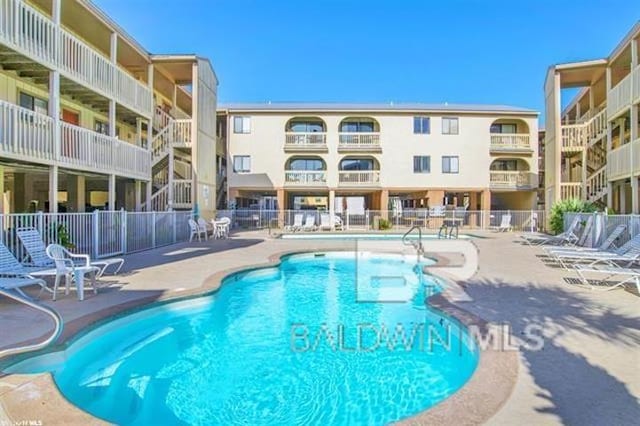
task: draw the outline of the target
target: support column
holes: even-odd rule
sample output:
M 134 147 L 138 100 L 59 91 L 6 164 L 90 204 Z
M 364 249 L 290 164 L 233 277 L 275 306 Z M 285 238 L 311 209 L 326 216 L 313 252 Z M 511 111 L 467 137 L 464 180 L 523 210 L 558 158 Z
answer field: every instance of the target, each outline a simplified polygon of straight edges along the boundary
M 328 206 L 331 219 L 332 221 L 335 215 L 335 190 L 331 189 L 329 192 L 329 206 Z
M 381 192 L 380 190 L 379 201 L 379 207 L 381 211 L 381 218 L 387 220 L 389 219 L 388 213 L 389 195 L 389 191 L 387 190 L 382 190 Z
M 110 137 L 116 137 L 116 103 L 115 99 L 111 98 L 109 99 L 108 122 L 108 129 Z M 117 33 L 113 32 L 110 37 L 110 60 L 115 66 L 117 63 L 117 43 L 118 37 Z
M 110 174 L 108 180 L 108 210 L 114 211 L 116 208 L 115 202 L 116 200 L 116 178 L 115 174 Z
M 172 146 L 169 150 L 168 161 L 168 192 L 167 190 L 168 206 L 173 209 L 174 197 L 174 151 Z M 192 188 L 192 194 L 195 190 L 195 188 Z M 195 200 L 194 203 L 195 206 Z
M 192 145 L 191 152 L 192 174 L 192 200 L 194 208 L 196 207 L 199 201 L 198 198 L 199 165 L 198 158 L 198 137 L 199 119 L 200 119 L 198 107 L 199 98 L 198 85 L 198 67 L 197 62 L 192 65 L 192 86 L 191 84 L 192 106 L 191 143 Z M 204 118 L 209 120 L 209 117 Z
M 551 202 L 552 206 L 554 204 L 562 198 L 561 186 L 562 180 L 562 130 L 561 113 L 562 109 L 561 102 L 561 84 L 560 75 L 557 71 L 554 75 L 553 101 L 554 107 L 554 113 L 556 118 L 554 121 L 554 128 L 549 130 L 553 132 L 554 147 L 553 160 L 553 195 Z
M 145 201 L 147 205 L 147 211 L 151 211 L 152 207 L 150 201 L 151 201 L 152 191 L 152 181 L 148 181 L 145 185 L 145 192 L 146 196 L 145 197 Z
M 606 151 L 607 153 L 611 152 L 612 148 L 612 130 L 613 130 L 611 121 L 607 120 L 606 143 Z M 612 182 L 608 182 L 607 187 L 608 187 L 607 198 L 607 208 L 613 209 L 614 204 L 613 201 L 613 195 L 614 187 Z M 611 68 L 607 66 L 605 74 L 605 82 L 606 80 L 605 89 L 605 93 L 608 93 L 611 89 L 612 82 L 611 73 Z
M 69 210 L 73 212 L 85 212 L 86 198 L 86 181 L 84 176 L 78 175 L 77 176 L 69 175 L 67 178 L 67 201 Z
M 141 211 L 142 205 L 142 198 L 141 200 L 142 194 L 142 182 L 138 180 L 136 180 L 134 184 L 135 186 L 134 190 L 135 192 L 135 211 Z
M 286 192 L 282 187 L 276 190 L 278 210 L 278 223 L 280 228 L 284 228 L 287 223 L 285 223 L 285 219 L 286 199 Z
M 490 223 L 491 198 L 491 193 L 489 189 L 484 189 L 481 194 L 481 204 L 483 228 L 486 229 L 489 227 Z
M 5 210 L 7 207 L 5 204 L 5 197 L 4 176 L 4 166 L 0 165 L 0 214 L 5 214 Z
M 630 130 L 631 152 L 631 175 L 632 203 L 631 207 L 633 215 L 640 213 L 640 204 L 638 190 L 638 174 L 636 170 L 640 168 L 640 164 L 634 164 L 634 159 L 636 155 L 633 151 L 637 146 L 634 142 L 639 139 L 640 136 L 638 131 L 639 105 L 632 105 L 630 111 Z
M 48 198 L 49 204 L 49 213 L 57 213 L 58 209 L 58 174 L 59 170 L 58 166 L 54 165 L 49 167 L 49 194 Z

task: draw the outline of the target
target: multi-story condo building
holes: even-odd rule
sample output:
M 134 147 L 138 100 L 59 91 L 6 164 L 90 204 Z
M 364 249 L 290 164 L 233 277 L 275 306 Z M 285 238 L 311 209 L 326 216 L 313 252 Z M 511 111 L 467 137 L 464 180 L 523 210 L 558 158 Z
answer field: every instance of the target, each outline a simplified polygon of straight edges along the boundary
M 638 182 L 640 174 L 640 136 L 639 107 L 640 101 L 640 22 L 638 22 L 607 58 L 554 65 L 548 69 L 545 85 L 545 195 L 546 207 L 550 208 L 557 200 L 578 198 L 609 207 L 620 213 L 640 213 Z M 562 89 L 580 89 L 577 95 L 563 108 Z
M 538 139 L 537 112 L 525 109 L 493 105 L 401 104 L 328 104 L 268 103 L 222 105 L 218 110 L 220 134 L 226 137 L 229 160 L 228 195 L 231 206 L 289 209 L 384 210 L 397 203 L 406 208 L 422 208 L 446 205 L 464 206 L 472 210 L 535 208 L 538 183 Z
M 1 0 L 0 5 L 0 195 L 0 212 L 55 211 L 61 209 L 80 212 L 95 208 L 136 209 L 198 208 L 202 212 L 213 211 L 216 206 L 216 129 L 214 120 L 216 105 L 217 79 L 208 60 L 192 55 L 153 55 L 149 53 L 92 3 L 86 0 Z

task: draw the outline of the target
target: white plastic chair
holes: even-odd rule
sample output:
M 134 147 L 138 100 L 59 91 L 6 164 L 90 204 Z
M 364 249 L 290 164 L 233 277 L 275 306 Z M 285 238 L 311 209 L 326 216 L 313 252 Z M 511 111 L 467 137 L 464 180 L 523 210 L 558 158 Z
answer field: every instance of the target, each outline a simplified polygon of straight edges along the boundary
M 304 225 L 302 226 L 302 230 L 307 231 L 314 231 L 318 228 L 315 225 L 315 215 L 307 215 L 305 221 Z
M 333 228 L 330 215 L 324 213 L 320 215 L 320 224 L 319 228 L 322 230 L 332 230 Z
M 75 254 L 71 253 L 63 247 L 57 244 L 51 244 L 46 249 L 46 255 L 55 262 L 56 274 L 53 292 L 53 300 L 56 300 L 56 296 L 60 281 L 64 276 L 65 280 L 65 295 L 69 295 L 69 289 L 71 281 L 75 281 L 79 301 L 84 300 L 84 281 L 85 275 L 89 275 L 94 292 L 94 294 L 97 294 L 96 276 L 100 273 L 100 268 L 91 264 L 89 256 L 81 254 Z M 73 259 L 84 259 L 84 265 L 76 265 Z
M 206 241 L 208 238 L 209 231 L 211 228 L 211 232 L 213 236 L 213 226 L 208 224 L 203 218 L 198 218 L 197 223 L 199 229 L 201 233 L 204 233 Z
M 298 231 L 302 228 L 304 215 L 302 214 L 295 214 L 294 217 L 294 221 L 293 225 L 289 225 L 285 227 L 285 231 L 292 232 L 294 232 Z
M 188 222 L 190 230 L 190 236 L 189 241 L 191 242 L 195 236 L 199 240 L 197 241 L 201 241 L 201 237 L 202 233 L 201 229 L 198 225 L 195 220 L 189 218 Z M 204 233 L 205 241 L 207 238 L 206 231 L 205 229 Z

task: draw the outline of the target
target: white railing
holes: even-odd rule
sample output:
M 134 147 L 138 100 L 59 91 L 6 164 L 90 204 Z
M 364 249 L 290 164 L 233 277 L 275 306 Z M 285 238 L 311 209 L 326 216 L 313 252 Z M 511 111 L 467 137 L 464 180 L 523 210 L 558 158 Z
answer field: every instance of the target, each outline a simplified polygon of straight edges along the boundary
M 490 136 L 492 150 L 503 151 L 501 150 L 508 151 L 531 150 L 530 137 L 528 134 L 502 134 L 492 133 Z
M 108 97 L 114 97 L 116 101 L 146 117 L 151 117 L 153 105 L 152 92 L 146 85 L 138 81 L 96 50 L 71 33 L 56 25 L 47 17 L 21 0 L 0 0 L 0 43 L 7 45 L 17 52 L 24 55 L 37 62 L 44 64 L 49 68 L 58 69 L 64 76 Z
M 640 78 L 637 76 L 640 71 L 640 67 L 636 66 L 636 68 L 609 91 L 607 95 L 607 113 L 608 119 L 613 118 L 625 108 L 629 106 L 634 98 L 635 88 L 632 94 L 632 84 Z
M 351 186 L 352 185 L 356 186 L 379 185 L 380 183 L 380 171 L 339 171 L 339 185 Z
M 528 171 L 490 171 L 490 184 L 491 188 L 505 188 L 510 189 L 533 188 L 538 186 L 537 177 L 535 174 Z
M 191 139 L 192 123 L 192 119 L 185 119 L 175 120 L 171 118 L 167 121 L 167 125 L 158 132 L 154 137 L 152 141 L 152 146 L 151 150 L 152 154 L 152 161 L 155 163 L 164 157 L 168 152 L 169 148 L 174 146 L 179 147 L 188 148 L 192 146 Z
M 285 185 L 322 185 L 326 184 L 326 171 L 285 171 Z
M 586 197 L 588 201 L 595 201 L 603 196 L 605 193 L 608 185 L 606 169 L 606 166 L 604 166 L 587 178 L 586 185 Z
M 631 102 L 635 104 L 636 103 L 640 102 L 640 65 L 638 65 L 632 72 L 632 83 L 633 89 Z
M 630 176 L 632 169 L 632 143 L 627 143 L 611 151 L 607 155 L 607 163 L 606 161 L 607 174 L 610 179 L 614 179 L 625 176 Z
M 166 184 L 158 190 L 153 193 L 144 210 L 151 211 L 166 211 L 169 206 L 169 186 L 170 185 Z
M 582 182 L 566 182 L 560 184 L 561 188 L 561 199 L 565 200 L 568 199 L 581 199 L 582 187 Z
M 49 117 L 0 100 L 0 153 L 4 156 L 25 161 L 39 161 L 49 164 L 58 164 L 63 166 L 107 173 L 115 171 L 128 177 L 148 179 L 151 172 L 151 159 L 148 151 L 136 146 L 84 128 L 61 122 L 58 129 L 54 128 L 53 120 Z M 60 147 L 55 147 L 54 141 L 54 132 L 60 133 Z
M 326 133 L 312 132 L 287 132 L 285 135 L 285 148 L 294 149 L 303 148 L 314 149 L 322 149 L 326 148 Z
M 0 100 L 0 151 L 3 155 L 26 161 L 43 160 L 54 161 L 56 157 L 53 135 L 53 120 L 48 117 Z
M 171 207 L 176 208 L 192 208 L 192 180 L 182 180 L 174 179 L 173 182 L 173 202 Z
M 192 119 L 178 119 L 173 122 L 173 145 L 179 145 L 182 147 L 191 147 L 192 143 Z
M 377 132 L 365 132 L 359 133 L 341 132 L 339 135 L 339 149 L 360 149 L 364 150 L 371 149 L 380 149 L 380 134 Z
M 96 258 L 129 253 L 189 240 L 188 219 L 192 216 L 192 212 L 155 212 L 95 211 L 88 213 L 58 213 L 0 214 L 0 240 L 19 260 L 27 257 L 15 231 L 20 228 L 33 228 L 39 231 L 45 244 L 57 243 L 65 246 L 73 252 L 89 254 Z
M 571 125 L 562 125 L 561 128 L 562 148 L 570 150 L 578 149 L 582 149 L 585 145 L 587 141 L 587 130 L 585 124 L 573 124 Z
M 585 123 L 587 127 L 588 137 L 591 141 L 597 140 L 597 136 L 604 135 L 607 129 L 607 114 L 605 108 L 596 114 L 590 119 Z
M 158 130 L 163 129 L 168 126 L 170 122 L 175 119 L 171 115 L 164 111 L 160 106 L 156 106 L 155 110 L 154 108 L 153 127 Z

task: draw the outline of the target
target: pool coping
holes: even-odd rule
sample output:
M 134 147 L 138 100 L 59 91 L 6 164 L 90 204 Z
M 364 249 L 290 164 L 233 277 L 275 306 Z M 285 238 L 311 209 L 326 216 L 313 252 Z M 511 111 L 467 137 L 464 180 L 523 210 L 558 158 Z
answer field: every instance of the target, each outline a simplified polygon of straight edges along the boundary
M 476 369 L 470 379 L 452 395 L 436 405 L 411 417 L 401 420 L 397 424 L 442 424 L 475 425 L 485 422 L 500 410 L 512 393 L 517 379 L 519 364 L 518 352 L 480 348 Z M 95 417 L 69 402 L 59 390 L 50 373 L 3 375 L 0 371 L 0 423 L 3 419 L 3 413 L 11 421 L 40 420 L 44 423 L 56 423 L 110 424 L 105 421 Z M 342 248 L 324 248 L 317 250 L 289 250 L 273 253 L 266 262 L 226 269 L 215 273 L 204 279 L 199 287 L 163 294 L 159 297 L 146 297 L 111 306 L 73 320 L 65 324 L 65 328 L 57 343 L 39 353 L 60 351 L 67 348 L 75 339 L 109 321 L 139 311 L 179 300 L 183 300 L 215 293 L 221 286 L 225 278 L 236 273 L 278 266 L 285 257 L 295 254 L 350 250 Z M 487 321 L 451 302 L 444 292 L 432 296 L 427 300 L 430 306 L 453 318 L 466 327 L 473 326 L 486 331 Z M 437 261 L 436 266 L 443 266 L 448 262 L 445 257 L 429 255 Z M 39 341 L 41 337 L 31 340 Z

